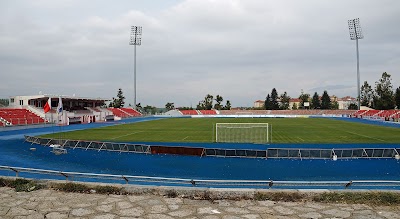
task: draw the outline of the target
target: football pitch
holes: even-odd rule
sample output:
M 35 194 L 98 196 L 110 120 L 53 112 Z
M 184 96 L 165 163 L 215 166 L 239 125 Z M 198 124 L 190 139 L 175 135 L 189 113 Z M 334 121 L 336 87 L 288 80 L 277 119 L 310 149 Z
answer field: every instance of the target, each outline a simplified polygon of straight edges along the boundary
M 282 143 L 330 143 L 334 144 L 361 143 L 400 143 L 400 129 L 396 128 L 372 125 L 354 122 L 340 120 L 321 118 L 168 118 L 143 122 L 118 125 L 84 130 L 50 134 L 42 136 L 48 138 L 58 138 L 78 140 L 106 141 L 111 142 L 203 142 L 210 143 L 215 141 L 215 123 L 268 123 L 270 126 L 270 134 L 272 142 L 277 144 Z

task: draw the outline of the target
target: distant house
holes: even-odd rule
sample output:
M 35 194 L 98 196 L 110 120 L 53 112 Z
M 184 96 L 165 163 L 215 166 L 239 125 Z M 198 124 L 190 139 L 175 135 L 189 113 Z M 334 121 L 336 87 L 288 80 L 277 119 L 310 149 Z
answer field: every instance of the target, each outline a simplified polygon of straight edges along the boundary
M 357 99 L 353 97 L 347 96 L 346 97 L 338 98 L 337 97 L 338 106 L 339 104 L 339 109 L 348 109 L 349 105 L 352 104 L 357 104 Z
M 289 101 L 289 109 L 293 109 L 293 105 L 296 104 L 297 106 L 297 108 L 299 108 L 301 100 L 298 98 L 291 98 Z
M 257 100 L 256 102 L 255 100 L 253 107 L 256 108 L 260 108 L 264 107 L 264 105 L 265 101 L 261 100 Z
M 339 109 L 348 109 L 349 105 L 352 104 L 357 104 L 357 99 L 353 97 L 347 96 L 340 98 L 339 98 L 334 95 L 332 95 L 331 97 L 330 95 L 331 102 L 337 101 L 339 106 L 338 110 Z M 296 104 L 298 109 L 300 107 L 301 99 L 297 98 L 291 98 L 289 101 L 289 108 L 290 110 L 293 109 L 293 105 Z M 254 102 L 254 108 L 260 108 L 264 107 L 264 105 L 265 101 L 261 100 L 258 100 Z M 321 100 L 322 98 L 320 95 L 319 99 Z

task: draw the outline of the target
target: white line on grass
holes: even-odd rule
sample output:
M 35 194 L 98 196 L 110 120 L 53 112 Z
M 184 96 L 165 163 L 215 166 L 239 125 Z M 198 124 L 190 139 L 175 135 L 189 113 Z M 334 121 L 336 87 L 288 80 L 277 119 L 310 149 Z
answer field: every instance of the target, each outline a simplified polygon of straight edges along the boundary
M 190 136 L 186 136 L 186 137 L 181 140 L 185 140 Z
M 124 135 L 118 136 L 110 139 L 115 139 L 127 136 L 135 134 L 142 132 L 144 131 L 137 131 L 139 132 L 135 132 Z
M 303 142 L 305 141 L 305 140 L 299 137 L 296 137 Z
M 384 142 L 386 141 L 378 138 L 375 138 L 368 136 L 356 133 L 347 131 L 345 132 L 360 136 L 367 138 L 376 140 Z

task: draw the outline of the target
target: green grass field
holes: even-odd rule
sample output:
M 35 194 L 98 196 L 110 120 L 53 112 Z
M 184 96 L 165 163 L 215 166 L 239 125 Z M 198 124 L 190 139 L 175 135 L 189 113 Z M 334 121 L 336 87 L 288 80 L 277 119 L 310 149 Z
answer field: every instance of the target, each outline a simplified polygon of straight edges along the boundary
M 214 131 L 215 123 L 268 123 L 272 125 L 272 143 L 400 143 L 400 129 L 388 127 L 379 126 L 322 118 L 170 118 L 137 123 L 116 125 L 114 126 L 68 132 L 61 134 L 61 138 L 68 139 L 126 142 L 214 142 Z M 60 138 L 60 134 L 56 133 L 42 136 L 48 138 Z

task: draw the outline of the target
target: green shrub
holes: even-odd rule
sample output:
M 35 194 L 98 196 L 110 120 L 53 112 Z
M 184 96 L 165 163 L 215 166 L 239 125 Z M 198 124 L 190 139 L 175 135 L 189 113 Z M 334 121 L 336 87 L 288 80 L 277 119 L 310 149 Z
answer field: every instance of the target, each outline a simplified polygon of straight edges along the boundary
M 396 205 L 400 204 L 400 194 L 392 192 L 334 192 L 330 193 L 324 193 L 317 195 L 313 197 L 313 201 L 319 202 L 332 203 L 339 203 L 356 204 L 354 203 L 361 204 L 384 205 Z
M 72 183 L 64 183 L 60 184 L 55 184 L 54 183 L 53 188 L 57 189 L 61 191 L 68 192 L 86 193 L 88 193 L 90 192 L 90 188 L 87 186 L 82 184 Z
M 13 181 L 14 180 L 4 178 L 0 178 L 0 187 L 9 187 Z
M 179 195 L 178 194 L 175 190 L 169 190 L 166 192 L 166 196 L 169 198 L 175 198 Z
M 124 194 L 123 190 L 121 188 L 112 186 L 96 186 L 95 188 L 94 186 L 94 191 L 95 189 L 96 193 L 103 194 L 115 194 L 119 195 L 120 194 Z
M 31 181 L 25 184 L 17 184 L 15 188 L 16 191 L 19 192 L 29 192 L 43 188 L 43 186 L 35 183 L 36 182 Z
M 12 180 L 11 183 L 9 186 L 13 188 L 15 188 L 23 186 L 32 182 L 31 180 L 17 178 L 17 180 L 16 178 L 13 182 Z
M 15 191 L 20 192 L 28 192 L 36 190 L 43 188 L 43 186 L 39 184 L 38 184 L 34 181 L 30 180 L 17 178 L 16 180 L 0 178 L 0 187 L 10 187 L 15 189 Z

